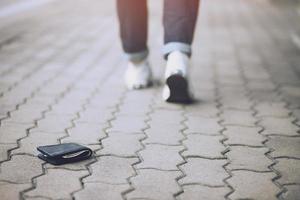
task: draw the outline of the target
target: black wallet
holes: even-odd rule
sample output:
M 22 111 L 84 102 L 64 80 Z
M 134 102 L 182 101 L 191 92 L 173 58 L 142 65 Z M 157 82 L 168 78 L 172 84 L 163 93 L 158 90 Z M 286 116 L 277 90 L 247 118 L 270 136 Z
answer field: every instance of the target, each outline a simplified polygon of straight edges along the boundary
M 42 153 L 38 155 L 39 158 L 54 165 L 58 165 L 75 162 L 87 159 L 91 157 L 93 153 L 91 149 L 87 147 L 74 143 L 62 143 L 64 144 L 53 145 L 41 146 L 37 147 L 37 150 Z

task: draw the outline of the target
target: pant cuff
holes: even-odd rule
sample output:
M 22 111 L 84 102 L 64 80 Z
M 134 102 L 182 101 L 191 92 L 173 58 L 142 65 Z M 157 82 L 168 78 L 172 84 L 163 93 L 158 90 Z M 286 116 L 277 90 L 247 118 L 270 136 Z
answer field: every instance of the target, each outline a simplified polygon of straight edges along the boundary
M 191 56 L 191 51 L 192 53 L 191 46 L 191 45 L 186 43 L 178 42 L 169 42 L 164 45 L 163 50 L 164 58 L 167 59 L 168 54 L 174 51 L 180 51 L 187 54 L 189 56 Z
M 124 55 L 125 59 L 133 62 L 140 62 L 144 60 L 148 57 L 149 51 L 147 50 L 142 51 L 133 53 L 124 53 Z

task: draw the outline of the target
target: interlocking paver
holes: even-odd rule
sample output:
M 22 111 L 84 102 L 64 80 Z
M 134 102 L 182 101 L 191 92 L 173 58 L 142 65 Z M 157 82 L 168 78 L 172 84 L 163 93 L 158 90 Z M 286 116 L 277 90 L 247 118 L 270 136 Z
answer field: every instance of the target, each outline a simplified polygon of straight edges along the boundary
M 33 197 L 36 196 L 49 197 L 57 199 L 72 199 L 71 197 L 71 193 L 81 188 L 81 185 L 79 179 L 80 178 L 89 174 L 85 171 L 74 171 L 59 169 L 48 169 L 46 175 L 38 177 L 36 180 L 36 188 L 27 192 L 26 192 L 25 196 Z M 66 183 L 68 183 L 68 187 L 65 187 Z
M 137 156 L 136 153 L 138 150 L 142 149 L 142 144 L 141 146 L 140 140 L 144 138 L 145 136 L 141 134 L 128 134 L 120 133 L 116 134 L 113 133 L 108 135 L 110 136 L 102 141 L 103 149 L 98 152 L 102 155 L 114 155 L 119 156 L 130 157 Z
M 263 102 L 265 103 L 260 103 L 255 106 L 256 110 L 258 111 L 257 116 L 260 117 L 285 117 L 285 118 L 289 117 L 290 111 L 286 108 L 284 103 L 280 102 Z
M 62 139 L 62 142 L 72 142 L 84 144 L 92 144 L 97 143 L 97 141 L 105 137 L 106 137 L 106 135 L 103 130 L 103 128 L 106 126 L 102 126 L 98 124 L 82 123 L 76 123 L 75 127 L 70 128 L 67 132 L 68 132 L 69 137 Z
M 120 116 L 117 118 L 118 119 L 111 122 L 112 126 L 113 127 L 108 130 L 110 131 L 114 131 L 119 132 L 117 131 L 127 132 L 131 132 L 140 133 L 146 126 L 144 119 L 139 117 L 127 116 Z
M 217 117 L 218 112 L 219 112 L 217 108 L 216 104 L 212 103 L 204 103 L 200 102 L 194 106 L 190 106 L 185 109 L 187 117 L 188 116 L 193 116 L 208 117 Z
M 41 167 L 42 161 L 38 159 L 35 157 L 27 155 L 14 155 L 16 156 L 12 156 L 11 160 L 8 161 L 1 164 L 0 168 L 1 166 L 0 180 L 7 181 L 15 183 L 31 183 L 31 178 L 40 174 L 42 174 L 42 169 Z
M 137 168 L 141 169 L 142 168 L 151 168 L 163 170 L 178 170 L 177 165 L 183 162 L 185 162 L 184 161 L 180 155 L 179 152 L 183 150 L 185 148 L 181 146 L 171 146 L 156 144 L 148 144 L 143 150 L 139 152 L 140 156 L 143 161 L 137 165 Z
M 176 180 L 181 174 L 179 171 L 163 171 L 152 169 L 143 169 L 138 171 L 138 175 L 130 179 L 131 182 L 135 190 L 126 195 L 127 199 L 153 199 L 170 200 L 174 199 L 172 196 L 181 190 Z
M 289 184 L 291 183 L 296 184 L 300 184 L 300 160 L 294 159 L 280 158 L 282 159 L 277 159 L 278 163 L 274 166 L 274 170 L 275 168 L 279 172 L 281 176 L 279 180 L 276 180 L 281 184 Z
M 222 129 L 218 122 L 220 120 L 217 118 L 211 118 L 193 117 L 189 117 L 187 121 L 185 123 L 188 128 L 185 132 L 188 134 L 193 133 L 197 133 L 207 135 L 219 135 L 219 133 Z
M 272 182 L 272 179 L 277 175 L 272 172 L 264 173 L 260 173 L 249 171 L 234 171 L 232 172 L 233 176 L 229 179 L 227 180 L 232 187 L 234 188 L 234 192 L 229 196 L 229 198 L 234 199 L 257 199 L 266 200 L 277 199 L 276 196 L 279 191 L 280 191 L 278 187 Z
M 230 150 L 226 155 L 230 160 L 230 164 L 226 167 L 231 170 L 236 169 L 244 169 L 256 171 L 271 171 L 267 168 L 274 162 L 268 158 L 265 154 L 270 150 L 266 148 L 257 148 L 242 146 L 232 146 L 231 148 L 230 146 Z
M 180 166 L 181 169 L 185 172 L 186 176 L 178 181 L 181 184 L 199 184 L 209 186 L 224 186 L 224 184 L 223 180 L 229 176 L 223 167 L 227 162 L 225 161 L 227 160 L 214 160 L 198 158 L 189 158 L 185 164 Z
M 26 136 L 26 130 L 31 127 L 25 124 L 18 124 L 1 122 L 0 131 L 0 139 L 1 143 L 16 143 L 16 142 L 18 139 Z
M 253 127 L 233 126 L 226 126 L 226 130 L 222 133 L 226 136 L 227 136 L 227 140 L 223 143 L 225 143 L 229 145 L 238 145 L 257 146 L 263 146 L 263 142 L 266 141 L 266 137 L 262 136 L 264 135 L 259 134 L 259 132 L 261 129 L 262 128 L 254 127 Z
M 145 132 L 147 136 L 146 140 L 142 141 L 146 144 L 153 144 L 153 143 L 157 144 L 174 145 L 180 145 L 180 140 L 184 139 L 183 138 L 183 136 L 181 132 L 178 128 L 178 127 L 171 125 L 166 129 L 166 128 L 163 129 L 157 125 L 156 126 L 152 126 L 148 129 L 145 130 Z
M 187 149 L 187 150 L 182 153 L 183 156 L 188 157 L 194 157 L 196 156 L 210 158 L 221 158 L 225 157 L 223 156 L 222 152 L 226 151 L 224 146 L 221 142 L 224 138 L 221 136 L 211 136 L 195 134 L 193 134 L 187 136 L 187 140 L 184 140 L 183 143 Z
M 267 141 L 266 145 L 272 149 L 275 150 L 271 152 L 271 156 L 274 157 L 278 158 L 279 157 L 283 157 L 300 158 L 300 137 L 285 137 L 273 136 Z
M 0 189 L 1 199 L 6 200 L 12 200 L 19 199 L 19 192 L 23 191 L 30 188 L 31 186 L 31 184 L 17 184 L 2 182 L 0 182 Z
M 300 194 L 300 185 L 287 185 L 289 186 L 285 186 L 287 190 L 286 192 L 282 194 L 282 197 L 287 200 L 297 200 L 299 198 Z
M 116 185 L 107 184 L 103 183 L 85 183 L 84 188 L 85 189 L 75 193 L 75 199 L 81 200 L 79 199 L 86 200 L 86 199 L 93 200 L 105 200 L 109 199 L 114 200 L 123 200 L 121 193 L 129 189 L 129 186 L 125 184 L 125 185 L 120 184 Z
M 134 175 L 135 173 L 133 169 L 132 165 L 138 162 L 138 158 L 123 158 L 111 156 L 103 156 L 99 158 L 98 157 L 98 162 L 95 163 L 90 166 L 92 171 L 92 175 L 83 180 L 85 183 L 100 182 L 110 184 L 127 184 L 127 178 Z
M 46 118 L 43 119 L 37 122 L 37 127 L 32 129 L 31 132 L 41 132 L 54 133 L 59 134 L 65 131 L 65 129 L 71 127 L 72 125 L 71 121 L 72 117 L 68 116 L 52 115 L 46 115 Z
M 262 119 L 261 124 L 265 129 L 262 133 L 262 134 L 269 135 L 277 135 L 296 136 L 300 134 L 296 132 L 300 130 L 300 128 L 295 125 L 292 122 L 296 119 L 290 118 L 281 118 L 267 117 Z
M 230 192 L 230 189 L 225 187 L 210 187 L 199 185 L 186 185 L 188 186 L 183 186 L 184 193 L 183 193 L 176 199 L 181 200 L 202 199 L 211 200 L 223 200 L 225 195 Z
M 256 119 L 253 117 L 253 113 L 251 111 L 233 110 L 225 110 L 223 114 L 222 115 L 223 120 L 222 124 L 227 125 L 231 125 L 248 126 L 255 126 Z
M 8 150 L 10 150 L 17 147 L 17 144 L 0 144 L 0 162 L 8 159 Z

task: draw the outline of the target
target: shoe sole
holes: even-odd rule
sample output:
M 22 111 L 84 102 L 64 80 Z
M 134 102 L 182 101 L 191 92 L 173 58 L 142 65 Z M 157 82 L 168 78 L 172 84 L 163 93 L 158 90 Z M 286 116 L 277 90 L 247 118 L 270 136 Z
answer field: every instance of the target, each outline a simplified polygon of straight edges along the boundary
M 170 95 L 168 99 L 166 100 L 167 102 L 178 103 L 191 103 L 191 101 L 192 101 L 188 91 L 188 82 L 182 75 L 176 74 L 173 75 L 169 76 L 166 81 L 167 86 L 168 86 L 170 91 Z

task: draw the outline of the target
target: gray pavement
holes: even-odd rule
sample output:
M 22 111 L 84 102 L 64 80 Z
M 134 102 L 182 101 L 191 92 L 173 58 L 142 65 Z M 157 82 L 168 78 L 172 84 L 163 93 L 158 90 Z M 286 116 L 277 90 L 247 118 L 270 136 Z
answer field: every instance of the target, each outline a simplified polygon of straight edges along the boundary
M 191 78 L 198 101 L 191 105 L 166 104 L 161 99 L 162 84 L 155 84 L 152 88 L 139 91 L 128 91 L 124 86 L 122 77 L 125 69 L 118 37 L 118 30 L 113 1 L 97 1 L 68 0 L 51 2 L 35 9 L 1 19 L 0 24 L 0 184 L 0 200 L 23 199 L 33 200 L 50 199 L 102 199 L 106 200 L 129 199 L 187 200 L 200 199 L 214 200 L 223 199 L 256 199 L 261 200 L 284 199 L 300 199 L 300 47 L 299 3 L 295 1 L 245 0 L 203 0 L 194 46 L 192 61 Z M 56 166 L 45 163 L 37 158 L 36 146 L 74 141 L 94 149 L 95 157 L 79 163 Z M 161 2 L 153 0 L 148 2 L 151 9 L 149 43 L 151 51 L 150 59 L 156 78 L 162 82 L 164 63 L 160 51 L 162 38 L 161 15 Z

